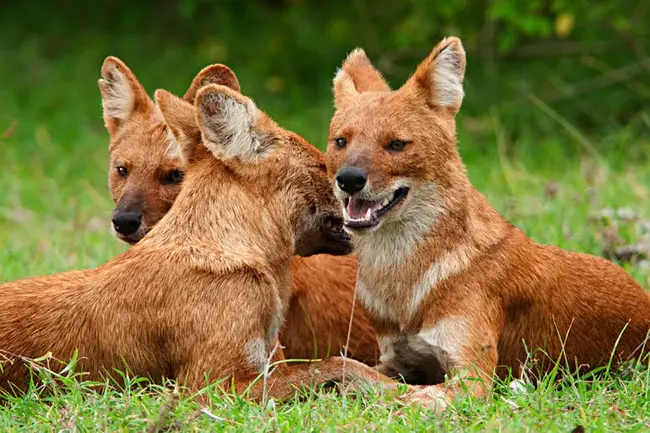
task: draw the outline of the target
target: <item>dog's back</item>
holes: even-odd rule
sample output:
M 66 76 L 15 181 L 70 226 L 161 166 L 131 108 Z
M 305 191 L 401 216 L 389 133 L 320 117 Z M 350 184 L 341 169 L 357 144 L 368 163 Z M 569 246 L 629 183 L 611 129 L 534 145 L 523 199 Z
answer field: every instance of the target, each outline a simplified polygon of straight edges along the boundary
M 110 138 L 109 188 L 115 205 L 110 228 L 120 240 L 134 244 L 153 228 L 169 210 L 180 191 L 184 176 L 183 165 L 177 154 L 170 152 L 169 130 L 161 114 L 133 73 L 118 59 L 109 57 L 102 70 L 106 80 L 110 74 L 121 74 L 137 103 L 134 110 L 125 110 L 119 104 L 119 92 L 102 91 L 104 107 L 114 107 L 108 116 L 120 115 L 118 123 L 113 116 L 105 119 Z M 320 358 L 341 353 L 347 342 L 350 318 L 354 296 L 357 260 L 354 256 L 338 257 L 327 255 L 318 255 L 312 257 L 294 258 L 292 264 L 294 291 L 281 333 L 281 339 L 288 357 L 301 359 Z M 353 325 L 349 335 L 348 356 L 374 365 L 378 358 L 378 349 L 374 333 L 362 305 L 357 304 L 354 310 Z M 195 77 L 183 99 L 192 103 L 199 87 L 210 83 L 223 84 L 239 92 L 239 82 L 231 70 L 222 65 L 213 65 L 205 68 Z

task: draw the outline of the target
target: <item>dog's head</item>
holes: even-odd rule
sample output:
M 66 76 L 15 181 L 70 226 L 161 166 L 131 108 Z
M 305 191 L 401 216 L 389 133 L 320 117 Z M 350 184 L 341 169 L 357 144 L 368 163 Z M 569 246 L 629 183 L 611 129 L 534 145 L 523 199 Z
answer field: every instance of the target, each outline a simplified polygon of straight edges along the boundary
M 466 172 L 457 152 L 455 117 L 460 108 L 463 97 L 463 80 L 465 68 L 465 54 L 459 38 L 448 38 L 441 41 L 418 67 L 410 79 L 398 90 L 392 91 L 380 73 L 373 66 L 363 50 L 357 49 L 348 56 L 334 79 L 334 95 L 336 110 L 330 125 L 327 159 L 329 172 L 337 196 L 343 208 L 346 230 L 358 234 L 371 233 L 384 225 L 405 220 L 422 221 L 425 226 L 431 219 L 424 214 L 433 214 L 444 202 L 437 194 L 457 181 Z
M 166 124 L 155 105 L 131 70 L 121 60 L 109 56 L 104 62 L 101 71 L 101 78 L 98 82 L 102 99 L 105 125 L 110 135 L 110 146 L 109 187 L 115 206 L 112 215 L 111 230 L 121 240 L 132 244 L 137 242 L 167 213 L 179 193 L 184 175 L 182 160 L 169 151 L 169 138 Z M 194 79 L 183 99 L 192 103 L 198 89 L 205 84 L 216 83 L 223 84 L 239 91 L 239 84 L 233 72 L 224 65 L 212 65 L 203 69 Z
M 156 92 L 156 100 L 177 145 L 178 153 L 182 161 L 191 168 L 194 160 L 204 158 L 206 153 L 218 163 L 214 168 L 228 173 L 227 179 L 230 185 L 246 191 L 239 202 L 230 205 L 242 207 L 241 211 L 256 215 L 261 207 L 273 206 L 275 215 L 290 224 L 294 242 L 294 253 L 303 256 L 321 253 L 346 254 L 351 250 L 349 238 L 342 229 L 342 220 L 339 207 L 330 187 L 323 154 L 300 136 L 279 126 L 249 98 L 226 86 L 212 84 L 199 89 L 193 106 L 162 89 Z M 221 183 L 214 188 L 228 188 L 228 184 Z

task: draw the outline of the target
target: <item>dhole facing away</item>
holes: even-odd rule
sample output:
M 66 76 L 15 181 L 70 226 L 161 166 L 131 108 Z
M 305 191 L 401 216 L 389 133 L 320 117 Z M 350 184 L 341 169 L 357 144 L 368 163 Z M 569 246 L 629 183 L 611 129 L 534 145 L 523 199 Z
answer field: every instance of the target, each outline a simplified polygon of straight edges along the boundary
M 133 244 L 138 242 L 169 210 L 180 191 L 184 173 L 183 160 L 169 151 L 168 129 L 160 112 L 132 71 L 119 59 L 109 56 L 102 67 L 102 78 L 99 83 L 104 109 L 105 123 L 110 136 L 109 188 L 116 206 L 112 218 L 112 230 L 120 240 Z M 379 352 L 373 330 L 362 307 L 357 304 L 352 313 L 357 267 L 356 256 L 316 255 L 312 257 L 294 257 L 291 262 L 292 276 L 292 296 L 280 334 L 286 357 L 290 359 L 302 359 L 321 358 L 341 352 L 348 341 L 351 314 L 352 322 L 347 355 L 352 358 L 373 365 L 377 362 Z M 239 92 L 240 84 L 233 72 L 225 65 L 212 65 L 203 69 L 194 79 L 182 99 L 192 104 L 199 88 L 208 84 L 221 84 Z M 105 83 L 120 81 L 123 87 L 118 90 Z
M 4 357 L 0 378 L 2 389 L 23 388 L 30 378 L 21 357 L 34 358 L 50 352 L 55 359 L 67 360 L 78 350 L 78 368 L 92 380 L 111 375 L 114 367 L 160 382 L 165 376 L 194 391 L 217 379 L 232 378 L 237 394 L 251 385 L 249 397 L 259 400 L 266 389 L 269 397 L 283 399 L 295 393 L 294 385 L 346 380 L 359 384 L 382 384 L 394 388 L 394 382 L 358 361 L 334 357 L 318 363 L 280 364 L 266 383 L 254 380 L 274 361 L 283 360 L 282 350 L 275 351 L 279 329 L 290 298 L 289 271 L 292 254 L 307 255 L 323 251 L 338 254 L 350 253 L 349 238 L 342 232 L 339 209 L 328 182 L 323 155 L 298 135 L 280 128 L 249 99 L 224 86 L 210 85 L 198 91 L 194 106 L 161 90 L 157 91 L 157 101 L 175 139 L 177 150 L 187 171 L 182 190 L 169 212 L 138 244 L 97 269 L 22 280 L 0 286 L 0 348 Z M 103 85 L 105 90 L 124 96 L 124 82 L 109 72 Z M 123 106 L 110 108 L 131 110 L 133 99 L 125 98 Z
M 407 382 L 432 385 L 409 396 L 411 400 L 443 405 L 459 391 L 457 378 L 482 379 L 467 382 L 469 393 L 485 396 L 495 373 L 504 378 L 510 369 L 518 377 L 529 354 L 539 374 L 559 362 L 590 368 L 625 359 L 640 355 L 648 333 L 650 321 L 650 299 L 636 282 L 617 265 L 596 256 L 566 252 L 555 247 L 537 244 L 506 221 L 471 184 L 456 147 L 455 117 L 461 106 L 466 58 L 459 38 L 447 38 L 437 45 L 403 86 L 393 92 L 361 48 L 351 52 L 334 78 L 335 113 L 331 122 L 327 155 L 328 171 L 344 212 L 346 230 L 351 233 L 360 264 L 356 291 L 374 323 L 381 352 L 379 370 L 391 376 L 403 375 Z M 544 348 L 547 357 L 533 349 Z

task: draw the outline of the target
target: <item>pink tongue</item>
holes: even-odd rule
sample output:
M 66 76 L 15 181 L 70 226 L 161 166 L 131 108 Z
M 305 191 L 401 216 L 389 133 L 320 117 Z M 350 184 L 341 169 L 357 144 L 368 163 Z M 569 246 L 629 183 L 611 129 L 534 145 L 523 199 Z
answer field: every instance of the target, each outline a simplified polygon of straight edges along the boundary
M 347 212 L 351 219 L 359 219 L 364 218 L 366 214 L 368 209 L 370 208 L 372 213 L 380 208 L 381 208 L 381 202 L 375 202 L 367 201 L 355 198 L 350 198 L 347 207 Z

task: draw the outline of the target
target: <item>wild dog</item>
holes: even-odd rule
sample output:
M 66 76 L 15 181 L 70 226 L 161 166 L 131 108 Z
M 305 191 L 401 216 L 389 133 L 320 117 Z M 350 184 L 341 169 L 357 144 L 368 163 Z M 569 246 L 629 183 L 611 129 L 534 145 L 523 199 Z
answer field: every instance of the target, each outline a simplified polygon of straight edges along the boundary
M 393 377 L 400 375 L 408 382 L 432 385 L 408 398 L 443 405 L 460 392 L 458 378 L 481 379 L 466 382 L 470 394 L 486 396 L 495 373 L 504 379 L 510 370 L 518 377 L 530 352 L 539 374 L 555 366 L 554 360 L 573 367 L 594 368 L 608 364 L 611 355 L 614 362 L 638 356 L 648 334 L 650 319 L 650 300 L 641 288 L 620 266 L 601 258 L 538 244 L 504 219 L 471 184 L 457 149 L 455 119 L 464 96 L 463 86 L 466 58 L 460 39 L 448 38 L 439 43 L 400 89 L 393 91 L 360 48 L 351 52 L 334 78 L 333 89 L 336 110 L 331 121 L 327 154 L 328 173 L 344 211 L 344 228 L 351 234 L 360 263 L 356 290 L 374 325 L 381 350 L 379 370 Z
M 180 191 L 184 173 L 183 160 L 169 151 L 169 131 L 160 112 L 132 71 L 120 60 L 114 57 L 107 57 L 102 68 L 102 78 L 99 82 L 105 116 L 105 124 L 110 136 L 109 188 L 115 205 L 111 225 L 113 233 L 121 240 L 131 244 L 138 242 L 169 210 Z M 347 353 L 349 357 L 372 365 L 376 364 L 379 352 L 372 327 L 361 306 L 356 305 L 352 313 L 357 267 L 356 256 L 315 255 L 305 258 L 296 256 L 292 260 L 292 296 L 280 334 L 287 358 L 294 359 L 320 358 L 343 352 L 346 345 L 352 315 L 352 324 Z M 208 84 L 221 84 L 239 92 L 240 84 L 234 73 L 225 65 L 215 64 L 200 70 L 182 98 L 192 104 L 199 88 Z M 104 83 L 120 80 L 124 86 L 118 91 Z
M 347 380 L 358 383 L 394 386 L 394 382 L 362 363 L 336 356 L 319 363 L 280 364 L 267 382 L 254 380 L 268 370 L 269 363 L 283 360 L 282 350 L 276 351 L 279 329 L 290 298 L 290 257 L 320 253 L 349 254 L 349 237 L 343 233 L 339 209 L 329 185 L 323 155 L 300 136 L 281 128 L 249 99 L 225 86 L 210 85 L 199 90 L 194 106 L 162 90 L 156 91 L 157 102 L 174 138 L 187 175 L 180 193 L 169 212 L 140 242 L 99 268 L 21 280 L 0 286 L 0 349 L 5 357 L 0 370 L 0 387 L 5 390 L 24 389 L 30 376 L 22 360 L 50 353 L 55 359 L 68 360 L 78 351 L 77 368 L 92 381 L 113 375 L 114 367 L 159 382 L 168 377 L 195 392 L 209 382 L 230 377 L 238 395 L 251 385 L 249 397 L 257 400 L 265 395 L 281 400 L 293 395 L 296 386 Z M 127 91 L 117 73 L 109 72 L 103 85 L 106 90 L 123 96 Z M 129 109 L 134 100 L 126 98 L 123 107 L 112 106 L 110 113 Z
M 98 82 L 102 99 L 105 125 L 110 137 L 108 185 L 115 206 L 111 218 L 111 231 L 119 239 L 130 244 L 135 244 L 168 212 L 180 191 L 184 173 L 180 158 L 170 153 L 167 128 L 159 111 L 133 72 L 119 58 L 107 57 L 102 67 L 102 77 Z M 192 103 L 199 88 L 208 84 L 221 84 L 239 92 L 241 87 L 234 73 L 226 65 L 212 65 L 204 68 L 194 79 L 182 99 Z M 124 84 L 119 92 L 105 83 L 119 80 Z

